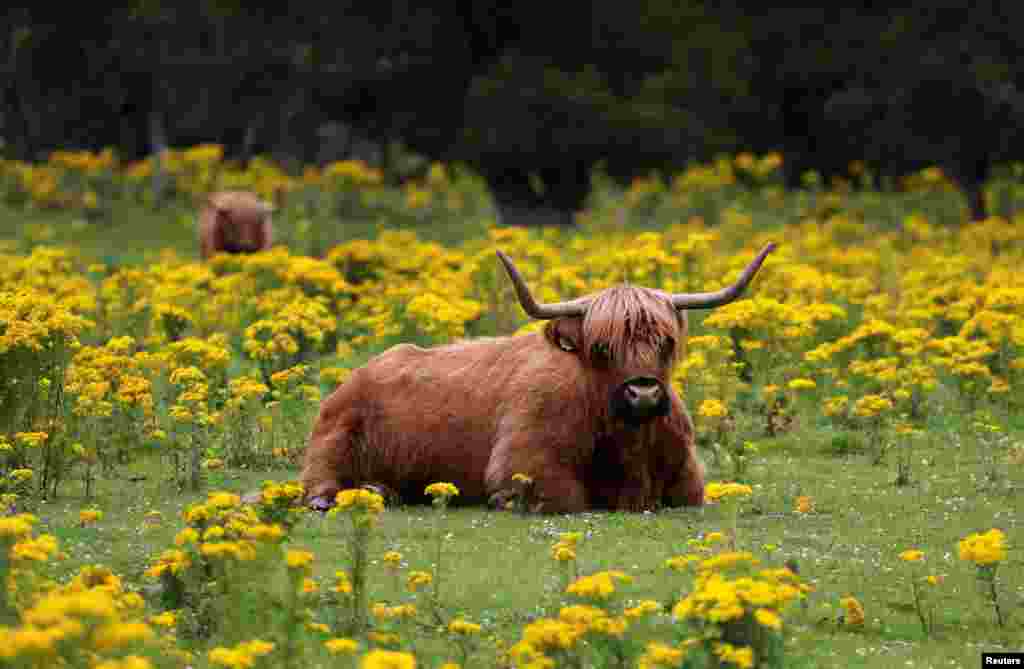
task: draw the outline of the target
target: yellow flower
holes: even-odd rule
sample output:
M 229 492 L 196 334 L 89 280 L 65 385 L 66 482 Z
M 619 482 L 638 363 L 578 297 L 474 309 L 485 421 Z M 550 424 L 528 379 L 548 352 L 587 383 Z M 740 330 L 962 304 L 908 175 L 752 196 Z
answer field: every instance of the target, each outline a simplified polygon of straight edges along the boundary
M 760 561 L 751 553 L 747 551 L 732 551 L 728 552 L 720 553 L 701 562 L 698 568 L 702 571 L 722 571 L 744 563 L 754 565 L 760 564 Z
M 220 526 L 211 526 L 204 531 L 202 537 L 202 541 L 211 541 L 223 539 L 225 536 L 225 529 Z M 249 536 L 247 532 L 245 536 Z M 246 528 L 247 530 L 251 528 Z
M 384 506 L 383 497 L 370 491 L 363 489 L 347 489 L 339 492 L 336 496 L 336 510 L 361 510 L 373 514 L 378 514 L 384 511 Z
M 176 546 L 182 546 L 186 544 L 193 544 L 199 542 L 199 534 L 197 530 L 191 527 L 187 527 L 180 531 L 175 537 L 174 541 Z
M 440 497 L 447 498 L 453 497 L 459 495 L 459 490 L 454 484 L 442 482 L 439 482 L 428 485 L 425 490 L 425 494 L 429 495 L 436 498 Z
M 400 638 L 397 634 L 374 631 L 367 632 L 367 638 L 371 641 L 379 645 L 396 645 L 400 642 Z
M 520 483 L 524 485 L 528 485 L 534 481 L 530 476 L 522 473 L 517 473 L 512 475 L 512 481 Z
M 456 618 L 449 623 L 448 628 L 449 631 L 456 634 L 467 635 L 475 635 L 480 633 L 482 628 L 479 624 L 472 623 L 468 622 L 461 618 Z
M 233 648 L 217 647 L 211 650 L 207 655 L 212 664 L 233 669 L 247 669 L 254 666 L 256 657 L 269 654 L 274 648 L 274 644 L 258 640 L 254 640 L 247 642 L 243 642 Z
M 904 551 L 899 554 L 900 559 L 906 562 L 915 562 L 923 560 L 924 556 L 923 551 L 911 549 Z
M 851 596 L 840 599 L 840 605 L 846 610 L 845 619 L 845 624 L 849 626 L 860 626 L 864 624 L 865 618 L 863 607 L 856 598 Z
M 166 612 L 149 617 L 149 620 L 152 624 L 164 627 L 173 627 L 176 623 L 177 618 L 175 612 Z
M 725 540 L 725 536 L 722 532 L 714 531 L 705 535 L 704 540 L 707 544 L 719 543 Z
M 567 593 L 586 598 L 606 599 L 615 593 L 615 581 L 631 582 L 632 578 L 623 572 L 615 570 L 597 572 L 597 573 L 579 578 L 566 588 Z
M 41 563 L 45 562 L 58 551 L 58 546 L 56 538 L 51 535 L 45 534 L 32 539 L 25 539 L 15 544 L 11 549 L 9 558 L 12 562 L 27 561 L 39 562 Z
M 757 609 L 754 614 L 756 621 L 761 625 L 776 630 L 781 630 L 782 624 L 782 619 L 777 613 L 768 609 Z
M 433 579 L 431 574 L 423 571 L 411 571 L 407 578 L 407 583 L 408 589 L 412 592 L 417 591 L 420 587 L 428 585 L 432 582 Z
M 678 571 L 685 570 L 689 565 L 701 561 L 700 557 L 696 555 L 684 555 L 670 558 L 665 562 L 665 567 Z
M 638 669 L 653 669 L 657 667 L 664 667 L 677 668 L 681 667 L 686 654 L 684 649 L 673 647 L 660 642 L 648 642 L 645 651 L 638 660 Z
M 717 501 L 734 497 L 748 497 L 752 495 L 752 488 L 748 485 L 730 482 L 714 482 L 707 485 L 705 491 L 705 501 Z
M 286 563 L 288 568 L 293 569 L 304 569 L 310 566 L 315 558 L 312 552 L 300 550 L 289 550 L 286 554 Z
M 180 367 L 173 370 L 170 376 L 170 382 L 175 385 L 185 385 L 206 382 L 207 378 L 206 374 L 196 366 L 189 366 L 187 367 Z
M 152 629 L 146 624 L 139 622 L 131 622 L 127 623 L 114 623 L 103 627 L 94 632 L 93 645 L 98 649 L 103 650 L 120 647 L 140 641 L 152 639 L 155 635 Z
M 626 608 L 623 613 L 624 616 L 628 618 L 638 618 L 645 615 L 659 612 L 662 608 L 661 604 L 653 600 L 643 600 L 634 607 Z
M 233 493 L 221 492 L 215 492 L 209 494 L 208 498 L 206 503 L 215 509 L 227 509 L 237 507 L 241 505 L 241 499 L 239 495 Z
M 573 647 L 577 641 L 585 632 L 586 628 L 561 621 L 547 618 L 541 618 L 529 624 L 524 629 L 522 635 L 522 642 L 540 651 L 551 649 L 568 649 Z
M 710 418 L 720 418 L 728 415 L 728 408 L 722 401 L 715 399 L 707 399 L 702 401 L 698 409 L 698 415 Z
M 30 480 L 34 477 L 34 471 L 31 469 L 24 468 L 22 469 L 16 469 L 11 471 L 8 476 L 16 482 L 21 483 Z
M 789 381 L 788 386 L 792 390 L 799 390 L 812 389 L 816 388 L 816 383 L 813 379 L 800 378 Z
M 151 567 L 144 574 L 149 577 L 156 578 L 161 576 L 166 570 L 173 574 L 177 574 L 186 569 L 191 565 L 191 560 L 186 552 L 179 550 L 173 549 L 164 552 L 158 559 L 156 564 Z
M 411 653 L 375 649 L 365 654 L 362 658 L 360 665 L 360 669 L 415 669 L 416 665 L 415 657 Z
M 320 381 L 323 383 L 336 386 L 345 382 L 352 375 L 352 370 L 344 367 L 327 367 L 321 369 L 319 375 Z
M 1005 535 L 996 527 L 983 534 L 973 533 L 958 543 L 960 560 L 969 561 L 981 566 L 991 565 L 1003 561 L 1006 557 Z
M 795 513 L 806 514 L 813 512 L 813 499 L 809 496 L 799 496 L 796 498 Z
M 358 649 L 358 642 L 352 639 L 346 638 L 332 638 L 323 643 L 328 652 L 333 655 L 346 654 L 354 654 Z
M 750 669 L 753 665 L 753 650 L 749 647 L 745 647 L 737 648 L 727 643 L 714 643 L 714 652 L 721 662 L 726 662 L 734 665 L 740 669 Z
M 383 557 L 383 561 L 388 568 L 395 569 L 399 568 L 402 558 L 402 554 L 396 551 L 387 551 Z
M 332 591 L 342 594 L 351 594 L 353 590 L 351 582 L 347 572 L 343 571 L 336 571 L 335 576 L 337 580 L 337 584 L 332 589 Z
M 854 405 L 853 413 L 858 416 L 863 417 L 872 417 L 889 410 L 893 409 L 894 405 L 888 398 L 880 395 L 866 395 L 858 400 Z
M 556 545 L 553 549 L 553 557 L 556 561 L 565 562 L 575 560 L 577 556 L 573 549 L 562 545 Z
M 103 518 L 103 513 L 97 509 L 82 509 L 79 513 L 79 521 L 83 526 L 97 521 Z
M 395 618 L 406 618 L 415 616 L 416 612 L 416 608 L 414 604 L 399 605 L 391 607 L 383 603 L 376 603 L 371 607 L 371 612 L 374 617 L 386 619 Z
M 14 436 L 16 441 L 20 442 L 29 447 L 39 447 L 48 439 L 49 435 L 45 432 L 17 432 Z

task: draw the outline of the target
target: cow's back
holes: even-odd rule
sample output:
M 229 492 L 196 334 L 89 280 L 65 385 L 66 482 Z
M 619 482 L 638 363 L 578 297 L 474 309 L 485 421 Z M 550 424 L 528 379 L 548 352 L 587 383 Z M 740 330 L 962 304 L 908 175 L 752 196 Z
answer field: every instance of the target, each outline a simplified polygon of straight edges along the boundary
M 528 353 L 519 337 L 475 340 L 431 348 L 402 344 L 392 347 L 353 372 L 352 376 L 326 400 L 322 412 L 339 416 L 356 410 L 361 420 L 361 434 L 374 461 L 372 477 L 395 488 L 407 498 L 430 482 L 445 481 L 456 483 L 462 491 L 461 498 L 484 498 L 484 474 L 502 416 L 516 405 L 515 389 Z

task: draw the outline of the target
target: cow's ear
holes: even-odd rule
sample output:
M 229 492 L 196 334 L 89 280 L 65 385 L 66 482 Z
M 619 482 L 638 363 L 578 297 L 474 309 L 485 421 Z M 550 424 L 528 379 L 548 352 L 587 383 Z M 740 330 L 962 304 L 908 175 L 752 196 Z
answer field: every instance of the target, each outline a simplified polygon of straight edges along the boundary
M 547 324 L 544 329 L 545 336 L 551 344 L 563 351 L 573 353 L 577 352 L 580 346 L 579 341 L 579 327 L 572 327 L 575 323 L 570 323 L 570 319 L 555 319 Z

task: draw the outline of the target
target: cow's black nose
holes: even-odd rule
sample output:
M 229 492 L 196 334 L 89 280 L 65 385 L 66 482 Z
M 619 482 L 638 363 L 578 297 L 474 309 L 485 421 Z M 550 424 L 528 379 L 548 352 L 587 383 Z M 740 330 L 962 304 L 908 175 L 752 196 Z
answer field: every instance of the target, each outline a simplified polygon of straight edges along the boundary
M 663 390 L 660 382 L 656 379 L 648 377 L 636 377 L 627 381 L 624 385 L 624 390 L 626 399 L 632 409 L 642 412 L 646 412 L 655 408 L 661 403 L 663 396 Z
M 665 387 L 658 379 L 651 377 L 631 377 L 621 384 L 612 394 L 610 408 L 612 415 L 623 420 L 628 424 L 638 426 L 662 416 L 668 415 L 670 411 L 670 405 L 669 394 Z

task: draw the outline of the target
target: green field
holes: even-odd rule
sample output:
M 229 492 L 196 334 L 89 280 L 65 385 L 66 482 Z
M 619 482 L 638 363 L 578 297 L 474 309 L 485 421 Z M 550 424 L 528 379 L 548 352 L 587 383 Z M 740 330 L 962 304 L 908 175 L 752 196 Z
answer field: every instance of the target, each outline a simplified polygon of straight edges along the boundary
M 768 238 L 781 243 L 748 292 L 756 309 L 691 314 L 693 346 L 674 379 L 695 419 L 708 481 L 742 481 L 752 488 L 740 504 L 734 542 L 769 566 L 795 565 L 809 593 L 782 610 L 784 660 L 766 651 L 762 663 L 798 667 L 973 667 L 984 650 L 1024 650 L 1024 556 L 1020 553 L 1024 448 L 1021 414 L 1024 362 L 1024 237 L 1019 222 L 958 223 L 960 202 L 952 191 L 896 194 L 824 191 L 783 195 L 770 185 L 753 189 L 715 188 L 695 194 L 602 189 L 578 232 L 489 232 L 486 207 L 467 220 L 451 209 L 435 209 L 421 221 L 394 226 L 416 234 L 411 238 L 378 237 L 391 226 L 379 215 L 346 222 L 284 206 L 276 218 L 287 253 L 266 261 L 216 260 L 213 275 L 198 264 L 193 212 L 182 200 L 161 211 L 119 200 L 99 222 L 86 222 L 80 210 L 0 209 L 0 336 L 13 320 L 2 301 L 24 284 L 51 296 L 81 280 L 71 309 L 94 322 L 79 335 L 83 345 L 122 359 L 115 385 L 94 391 L 115 408 L 110 416 L 81 404 L 108 367 L 72 355 L 63 405 L 8 399 L 19 410 L 0 414 L 0 443 L 12 444 L 2 474 L 27 466 L 37 472 L 12 506 L 39 516 L 34 535 L 53 534 L 66 556 L 32 563 L 31 571 L 66 583 L 83 565 L 104 564 L 146 599 L 145 619 L 167 609 L 173 600 L 147 572 L 185 526 L 181 513 L 214 491 L 250 492 L 264 480 L 291 481 L 318 402 L 340 380 L 333 376 L 401 340 L 433 345 L 455 337 L 512 333 L 525 324 L 492 250 L 508 248 L 534 285 L 564 298 L 619 280 L 691 291 L 741 267 Z M 388 507 L 368 535 L 367 602 L 417 603 L 413 619 L 370 617 L 374 630 L 398 634 L 393 643 L 359 633 L 331 590 L 338 570 L 351 570 L 351 531 L 346 516 L 298 515 L 285 547 L 314 553 L 307 591 L 296 595 L 279 546 L 222 569 L 216 559 L 185 583 L 203 598 L 180 600 L 175 645 L 195 653 L 194 666 L 246 666 L 240 656 L 210 655 L 210 650 L 257 638 L 275 644 L 258 666 L 405 666 L 402 659 L 366 655 L 373 647 L 413 653 L 420 668 L 458 662 L 468 667 L 509 666 L 504 650 L 523 639 L 529 625 L 585 600 L 565 593 L 565 564 L 551 558 L 562 533 L 580 532 L 574 564 L 579 576 L 617 569 L 633 577 L 599 605 L 613 616 L 643 600 L 657 600 L 663 611 L 633 620 L 621 638 L 579 628 L 570 646 L 513 666 L 739 666 L 692 649 L 685 665 L 640 660 L 648 640 L 677 645 L 727 627 L 676 621 L 670 609 L 695 588 L 694 574 L 667 569 L 665 560 L 698 551 L 690 541 L 731 529 L 725 508 L 711 503 L 701 509 L 539 516 L 474 508 Z M 189 336 L 207 342 L 220 331 L 228 360 L 203 368 L 202 397 L 190 404 L 172 373 L 186 362 L 131 366 Z M 1006 551 L 989 582 L 957 550 L 962 538 L 994 528 L 1004 532 Z M 180 666 L 151 639 L 110 645 L 69 635 L 107 660 L 138 653 L 157 666 Z M 274 394 L 231 408 L 229 382 L 247 375 L 274 388 Z M 22 637 L 11 636 L 6 661 L 17 667 L 54 666 L 48 649 L 32 655 Z M 247 328 L 262 320 L 295 338 L 300 350 L 292 356 Z M 149 408 L 114 398 L 132 374 L 148 381 Z M 403 587 L 409 571 L 430 572 L 439 584 L 436 600 Z M 29 624 L 12 594 L 0 620 L 0 639 Z M 451 300 L 451 314 L 418 312 L 412 299 L 425 290 Z M 16 435 L 39 429 L 52 415 L 61 418 L 38 453 Z M 12 358 L 0 347 L 8 378 L 54 378 Z M 360 642 L 358 656 L 330 655 L 322 642 L 351 636 Z M 157 305 L 173 305 L 191 315 L 173 336 Z M 465 643 L 445 626 L 458 616 L 483 627 Z M 742 380 L 729 336 L 739 342 L 753 375 Z M 44 248 L 70 249 L 67 264 L 44 265 Z M 853 625 L 840 599 L 857 598 L 865 621 Z M 858 398 L 883 397 L 887 408 L 857 414 Z M 215 418 L 189 423 L 174 418 L 175 405 Z M 60 478 L 56 497 L 37 486 L 43 471 Z M 201 491 L 191 489 L 192 458 L 203 461 Z M 728 420 L 700 408 L 711 399 L 728 406 Z M 898 554 L 913 548 L 924 552 L 922 562 L 904 562 Z M 99 666 L 64 648 L 70 666 Z M 401 552 L 400 570 L 393 574 L 382 556 Z M 306 315 L 299 326 L 278 315 L 293 308 Z M 830 305 L 843 316 L 802 317 Z M 84 507 L 103 512 L 95 523 L 79 518 Z M 915 607 L 912 582 L 920 589 L 925 625 Z M 125 334 L 134 338 L 126 350 L 109 341 Z M 270 376 L 298 369 L 279 386 Z M 839 395 L 843 411 L 824 410 Z M 913 328 L 924 332 L 911 352 Z M 707 556 L 727 549 L 707 543 Z M 812 379 L 810 391 L 791 381 Z

